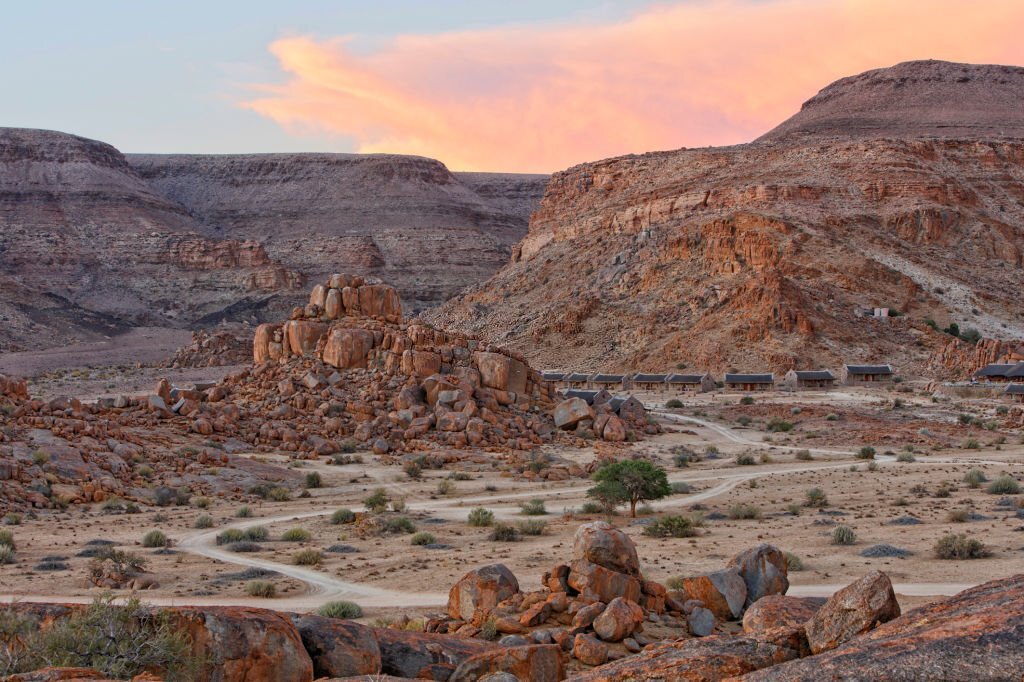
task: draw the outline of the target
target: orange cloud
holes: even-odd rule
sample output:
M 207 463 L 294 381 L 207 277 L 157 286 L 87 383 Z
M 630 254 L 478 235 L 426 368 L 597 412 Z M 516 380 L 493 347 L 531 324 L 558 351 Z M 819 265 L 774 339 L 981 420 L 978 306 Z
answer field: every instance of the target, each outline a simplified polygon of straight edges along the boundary
M 355 51 L 349 38 L 326 40 L 298 37 L 278 40 L 269 47 L 289 77 L 285 84 L 260 86 L 264 95 L 243 104 L 295 133 L 353 138 L 358 151 L 417 154 L 440 159 L 453 169 L 550 172 L 584 161 L 649 150 L 746 142 L 778 124 L 821 88 L 840 77 L 908 60 L 929 58 L 978 63 L 1023 63 L 1024 45 L 1018 30 L 1024 23 L 1024 4 L 1017 0 L 995 0 L 966 4 L 959 0 L 712 0 L 650 7 L 618 23 L 517 26 L 429 35 L 400 35 L 367 54 Z

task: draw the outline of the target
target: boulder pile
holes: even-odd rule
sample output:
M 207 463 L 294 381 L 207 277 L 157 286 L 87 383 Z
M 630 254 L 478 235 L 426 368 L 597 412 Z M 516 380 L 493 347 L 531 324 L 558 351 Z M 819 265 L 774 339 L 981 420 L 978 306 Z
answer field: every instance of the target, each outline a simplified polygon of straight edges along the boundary
M 555 426 L 565 431 L 570 431 L 580 438 L 591 440 L 596 438 L 613 443 L 638 440 L 642 434 L 654 435 L 661 432 L 659 425 L 648 419 L 647 411 L 643 403 L 631 396 L 623 398 L 613 396 L 606 391 L 601 391 L 590 401 L 577 396 L 570 396 L 558 403 L 552 413 Z
M 248 364 L 251 358 L 251 341 L 230 331 L 218 331 L 211 333 L 204 330 L 193 331 L 190 344 L 180 348 L 161 366 L 172 368 L 227 366 L 231 365 Z

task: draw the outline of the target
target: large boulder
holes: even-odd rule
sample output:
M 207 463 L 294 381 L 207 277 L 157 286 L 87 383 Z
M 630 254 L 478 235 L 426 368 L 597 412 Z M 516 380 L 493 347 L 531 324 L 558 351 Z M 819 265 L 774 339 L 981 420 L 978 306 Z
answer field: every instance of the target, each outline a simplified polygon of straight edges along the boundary
M 291 614 L 291 619 L 300 634 L 303 644 L 312 661 L 315 677 L 342 677 L 375 674 L 381 672 L 381 653 L 373 629 L 351 621 L 306 614 Z
M 1007 579 L 989 582 L 951 597 L 913 610 L 827 652 L 748 675 L 742 678 L 743 682 L 820 682 L 834 680 L 849 682 L 873 682 L 884 680 L 907 682 L 1009 680 L 1020 681 L 1024 664 L 1024 573 Z
M 761 544 L 737 554 L 728 562 L 727 567 L 736 568 L 746 584 L 747 591 L 746 606 L 750 605 L 767 595 L 784 595 L 789 588 L 787 560 L 784 553 L 773 545 Z
M 717 635 L 708 637 L 682 640 L 673 643 L 649 646 L 642 652 L 599 667 L 571 678 L 572 682 L 635 682 L 641 680 L 656 680 L 660 682 L 716 682 L 791 660 L 797 655 L 789 649 L 749 638 L 729 635 Z
M 788 628 L 803 627 L 805 623 L 815 615 L 826 601 L 826 598 L 812 597 L 796 597 L 780 595 L 769 595 L 758 600 L 745 611 L 743 618 L 743 631 L 748 634 L 754 634 L 784 627 Z
M 585 665 L 596 666 L 604 664 L 608 657 L 609 649 L 608 645 L 591 635 L 584 633 L 578 633 L 573 640 L 573 656 L 581 663 Z
M 638 625 L 644 621 L 645 615 L 643 609 L 633 601 L 619 597 L 612 600 L 601 612 L 593 622 L 593 628 L 598 637 L 607 642 L 619 642 L 633 633 Z
M 556 427 L 567 430 L 572 430 L 583 420 L 590 420 L 594 419 L 594 411 L 583 398 L 573 397 L 560 402 L 553 411 L 552 415 Z
M 900 608 L 895 596 L 891 582 L 887 575 L 879 571 L 873 571 L 862 578 L 835 593 L 807 622 L 805 626 L 808 642 L 813 653 L 817 654 L 834 648 L 844 642 L 900 615 Z
M 293 355 L 306 356 L 313 354 L 320 340 L 327 331 L 327 325 L 323 323 L 309 320 L 292 320 L 284 324 L 284 332 L 288 349 Z
M 573 551 L 573 559 L 588 561 L 611 570 L 636 577 L 641 575 L 638 555 L 634 544 L 627 534 L 604 521 L 597 521 L 581 525 L 574 534 Z
M 192 641 L 192 653 L 203 662 L 199 678 L 211 682 L 310 682 L 313 678 L 313 665 L 297 629 L 287 615 L 264 609 L 241 607 L 182 607 L 167 609 L 173 624 L 185 631 Z
M 381 670 L 382 674 L 405 678 L 436 679 L 447 680 L 463 662 L 479 654 L 502 650 L 499 645 L 481 640 L 384 628 L 375 630 L 381 656 Z
M 529 376 L 529 367 L 522 362 L 500 353 L 482 351 L 474 353 L 473 358 L 476 366 L 480 373 L 481 382 L 485 387 L 518 393 L 525 393 Z
M 699 600 L 720 619 L 727 620 L 737 619 L 742 615 L 746 601 L 746 583 L 735 568 L 727 568 L 707 574 L 682 579 L 679 591 L 686 599 Z
M 402 312 L 400 298 L 397 292 L 393 287 L 383 284 L 365 284 L 357 288 L 359 312 L 365 316 L 382 318 L 388 322 L 395 323 L 400 322 Z
M 551 644 L 510 647 L 475 655 L 461 663 L 452 674 L 448 682 L 475 682 L 490 674 L 502 672 L 512 674 L 521 682 L 558 682 L 565 679 L 564 660 L 559 646 Z
M 339 369 L 365 368 L 367 363 L 367 357 L 374 346 L 374 333 L 364 329 L 352 329 L 336 327 L 330 331 L 322 353 L 322 358 L 324 362 Z
M 585 560 L 579 559 L 571 562 L 569 575 L 567 581 L 570 587 L 581 595 L 584 601 L 607 603 L 618 597 L 622 597 L 638 603 L 642 592 L 642 586 L 639 580 L 626 574 L 611 570 Z
M 447 609 L 449 617 L 469 621 L 479 609 L 490 611 L 500 602 L 511 597 L 519 592 L 519 584 L 513 573 L 504 564 L 494 564 L 471 570 L 450 589 Z

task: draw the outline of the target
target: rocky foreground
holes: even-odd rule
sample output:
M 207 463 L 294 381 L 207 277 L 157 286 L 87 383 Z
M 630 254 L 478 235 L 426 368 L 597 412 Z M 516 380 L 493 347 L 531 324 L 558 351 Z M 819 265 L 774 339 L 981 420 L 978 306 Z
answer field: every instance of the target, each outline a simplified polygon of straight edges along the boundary
M 903 614 L 887 576 L 876 570 L 827 599 L 787 597 L 788 581 L 785 559 L 778 549 L 764 544 L 736 555 L 723 570 L 691 577 L 675 590 L 641 578 L 636 551 L 627 536 L 604 522 L 582 525 L 575 536 L 572 561 L 548 572 L 542 591 L 522 594 L 515 577 L 501 564 L 475 569 L 452 588 L 446 616 L 428 621 L 427 632 L 371 627 L 347 620 L 250 608 L 182 607 L 162 610 L 174 629 L 187 635 L 188 648 L 200 663 L 199 678 L 221 682 L 304 682 L 316 679 L 372 679 L 357 676 L 389 675 L 396 679 L 509 682 L 660 680 L 696 682 L 743 681 L 1017 681 L 1024 669 L 1024 574 L 992 582 Z M 15 604 L 11 608 L 43 631 L 85 607 L 56 604 Z M 104 679 L 97 671 L 52 669 L 8 678 L 23 681 Z M 160 670 L 152 669 L 137 680 L 162 679 Z

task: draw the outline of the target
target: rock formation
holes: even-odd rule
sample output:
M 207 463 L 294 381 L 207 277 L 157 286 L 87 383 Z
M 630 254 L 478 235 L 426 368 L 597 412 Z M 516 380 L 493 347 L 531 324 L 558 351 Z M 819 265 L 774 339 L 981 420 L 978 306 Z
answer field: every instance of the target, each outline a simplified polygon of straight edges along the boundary
M 950 337 L 945 344 L 931 355 L 928 360 L 928 370 L 940 379 L 969 380 L 976 371 L 989 364 L 1013 364 L 1024 361 L 1024 340 L 1004 341 L 993 339 L 983 339 L 974 345 L 956 338 Z
M 490 280 L 426 316 L 434 323 L 529 348 L 530 359 L 545 366 L 593 371 L 622 369 L 665 370 L 680 362 L 714 371 L 835 367 L 846 361 L 887 361 L 907 372 L 923 368 L 928 355 L 949 338 L 924 323 L 929 318 L 943 328 L 952 321 L 993 338 L 1024 338 L 1018 291 L 1024 262 L 1024 149 L 1023 70 L 929 62 L 901 66 L 839 81 L 811 100 L 789 124 L 756 143 L 732 147 L 648 153 L 588 163 L 554 174 L 525 239 L 515 249 L 512 261 Z M 851 100 L 865 103 L 857 120 L 892 118 L 892 124 L 865 124 L 851 133 L 840 113 Z M 898 317 L 870 317 L 863 312 L 878 307 L 898 312 Z M 901 82 L 899 98 L 887 96 Z

